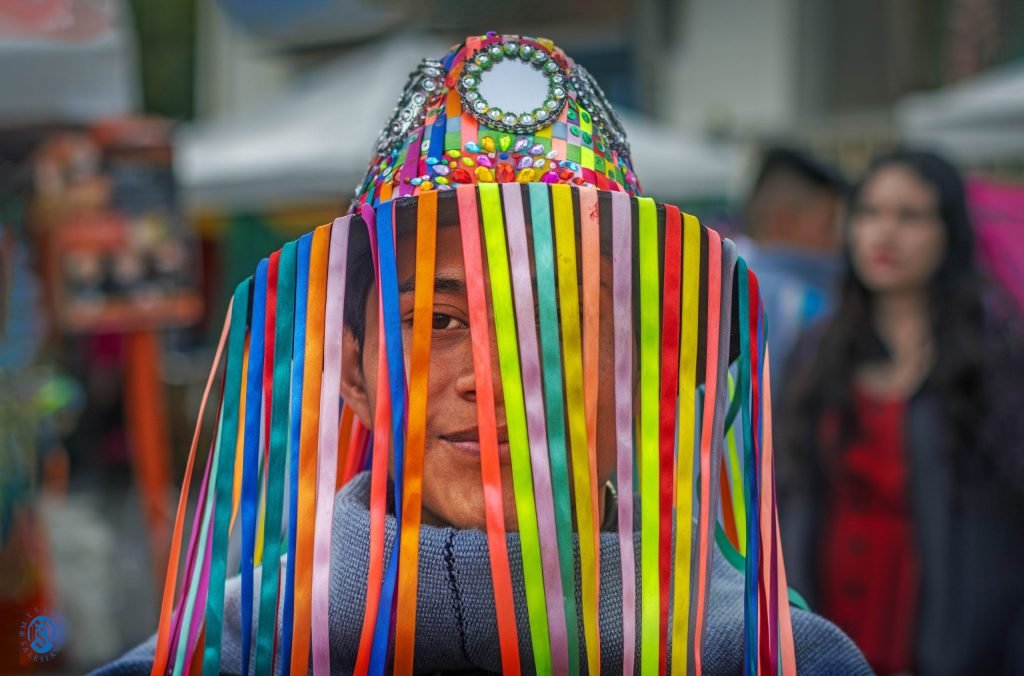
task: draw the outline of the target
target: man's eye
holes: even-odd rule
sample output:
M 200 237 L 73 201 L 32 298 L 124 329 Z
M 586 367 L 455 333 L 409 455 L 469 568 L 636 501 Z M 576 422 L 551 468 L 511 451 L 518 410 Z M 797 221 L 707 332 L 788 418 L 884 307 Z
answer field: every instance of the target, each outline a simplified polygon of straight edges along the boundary
M 465 324 L 456 318 L 446 314 L 440 313 L 434 313 L 432 316 L 432 328 L 437 331 L 464 328 Z

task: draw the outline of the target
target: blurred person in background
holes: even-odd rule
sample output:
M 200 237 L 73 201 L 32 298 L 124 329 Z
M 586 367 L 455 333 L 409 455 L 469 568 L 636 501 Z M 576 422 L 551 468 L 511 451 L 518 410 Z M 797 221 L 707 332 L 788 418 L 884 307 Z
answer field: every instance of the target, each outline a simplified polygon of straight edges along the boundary
M 913 672 L 923 674 L 1021 673 L 1024 668 L 1024 575 L 1024 418 L 1020 412 L 1024 358 L 1019 331 L 994 311 L 974 258 L 974 239 L 960 173 L 946 161 L 926 151 L 899 150 L 875 160 L 855 192 L 844 236 L 845 269 L 836 310 L 824 324 L 811 330 L 796 347 L 787 394 L 788 410 L 780 419 L 783 484 L 782 529 L 791 584 L 810 597 L 811 605 L 850 634 L 879 673 Z M 817 352 L 803 348 L 816 342 Z
M 778 369 L 786 364 L 793 345 L 802 332 L 825 315 L 832 306 L 833 291 L 839 270 L 838 256 L 840 224 L 848 191 L 847 182 L 838 169 L 797 148 L 778 146 L 766 151 L 745 208 L 748 238 L 740 244 L 743 255 L 759 274 L 759 286 L 767 316 L 771 317 L 767 330 L 776 368 L 775 384 L 786 382 L 786 378 Z

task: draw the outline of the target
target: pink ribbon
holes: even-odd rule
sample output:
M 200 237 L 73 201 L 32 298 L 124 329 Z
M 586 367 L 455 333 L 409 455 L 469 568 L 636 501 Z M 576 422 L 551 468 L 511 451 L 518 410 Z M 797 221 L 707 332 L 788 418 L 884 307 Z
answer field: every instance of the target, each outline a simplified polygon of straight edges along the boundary
M 568 643 L 562 584 L 559 565 L 558 546 L 548 452 L 547 434 L 533 292 L 522 196 L 522 185 L 518 183 L 502 184 L 503 201 L 521 356 L 521 367 L 541 550 L 552 656 L 552 667 L 555 674 L 568 674 Z

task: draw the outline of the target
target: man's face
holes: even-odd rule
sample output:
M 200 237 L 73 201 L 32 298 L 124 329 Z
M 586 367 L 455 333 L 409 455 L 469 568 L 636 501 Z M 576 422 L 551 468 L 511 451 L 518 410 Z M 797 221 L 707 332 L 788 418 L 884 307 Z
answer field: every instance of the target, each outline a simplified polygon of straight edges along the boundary
M 445 226 L 438 228 L 425 444 L 423 474 L 423 523 L 485 529 L 485 513 L 481 473 L 476 390 L 461 239 L 458 226 Z M 613 320 L 611 310 L 611 262 L 602 257 L 600 300 L 600 358 L 598 373 L 607 375 L 599 379 L 597 423 L 597 475 L 603 510 L 604 485 L 615 469 L 614 386 Z M 375 284 L 370 290 L 366 303 L 365 339 L 361 357 L 356 338 L 346 329 L 341 393 L 365 425 L 372 428 L 378 387 L 378 359 L 381 355 L 378 334 L 378 298 Z M 509 447 L 492 314 L 489 307 L 491 367 L 493 374 L 506 529 L 517 530 Z M 400 237 L 396 253 L 404 350 L 407 370 L 411 352 L 415 267 L 415 236 Z M 491 291 L 485 275 L 487 298 Z

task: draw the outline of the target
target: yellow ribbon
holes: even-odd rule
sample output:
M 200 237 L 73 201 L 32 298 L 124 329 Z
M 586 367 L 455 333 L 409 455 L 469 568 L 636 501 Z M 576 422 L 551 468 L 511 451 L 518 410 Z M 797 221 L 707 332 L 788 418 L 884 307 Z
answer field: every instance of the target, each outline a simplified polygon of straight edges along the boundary
M 576 258 L 575 225 L 571 187 L 567 185 L 556 184 L 551 186 L 557 261 L 559 300 L 564 360 L 567 411 L 580 558 L 583 621 L 589 672 L 599 674 L 600 654 L 598 611 L 598 582 L 597 549 L 594 534 L 595 515 L 592 507 L 590 478 L 584 393 L 579 299 Z

